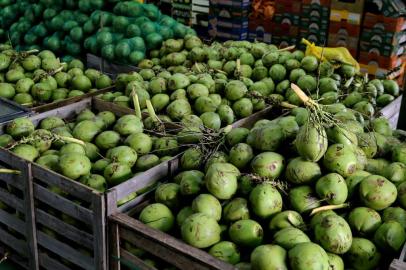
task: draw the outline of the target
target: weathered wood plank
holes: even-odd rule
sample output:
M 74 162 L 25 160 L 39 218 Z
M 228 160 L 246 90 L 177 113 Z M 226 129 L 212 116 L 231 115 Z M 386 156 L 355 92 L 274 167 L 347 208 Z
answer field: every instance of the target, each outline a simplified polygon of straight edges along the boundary
M 0 148 L 0 161 L 10 165 L 10 167 L 17 170 L 22 167 L 26 166 L 27 161 L 17 156 L 10 151 L 3 148 Z
M 61 118 L 69 118 L 75 115 L 81 111 L 82 110 L 90 106 L 92 98 L 87 98 L 82 100 L 66 106 L 60 107 L 57 108 L 49 111 L 34 115 L 34 116 L 28 118 L 34 123 L 34 126 L 37 126 L 40 121 L 45 118 L 51 116 L 57 116 Z
M 253 114 L 248 117 L 241 119 L 233 123 L 232 126 L 233 128 L 242 127 L 250 128 L 255 122 L 266 117 L 270 115 L 273 110 L 275 110 L 275 108 L 274 106 L 270 106 L 266 108 Z
M 190 269 L 191 265 L 193 265 L 193 269 L 205 269 L 227 270 L 236 269 L 235 267 L 217 259 L 210 255 L 206 252 L 192 247 L 169 235 L 146 226 L 137 220 L 131 218 L 124 214 L 119 213 L 111 217 L 112 221 L 118 223 L 120 227 L 119 231 L 120 237 L 139 247 L 142 247 L 145 251 L 160 257 L 162 259 L 181 269 Z
M 0 181 L 7 183 L 7 184 L 16 188 L 20 190 L 23 188 L 22 181 L 21 183 L 21 179 L 18 175 L 6 174 L 0 174 Z M 4 168 L 6 167 L 0 166 L 0 168 Z M 1 152 L 0 153 L 1 156 Z M 1 151 L 1 148 L 0 150 Z
M 26 258 L 23 258 L 16 253 L 14 252 L 10 252 L 4 247 L 0 245 L 0 257 L 2 257 L 7 254 L 7 260 L 11 260 L 12 261 L 21 267 L 25 269 L 28 269 L 29 267 Z
M 75 249 L 66 244 L 59 241 L 55 239 L 40 231 L 37 231 L 38 243 L 45 248 L 73 263 L 87 270 L 94 270 L 94 263 L 93 258 L 87 256 L 79 252 Z
M 114 90 L 114 86 L 113 86 L 102 89 L 100 89 L 96 91 L 87 93 L 83 95 L 65 99 L 60 101 L 42 105 L 31 108 L 31 110 L 37 113 L 42 113 L 47 111 L 52 110 L 65 106 L 72 104 L 74 104 L 84 99 L 89 98 Z
M 15 216 L 1 209 L 0 210 L 0 222 L 4 224 L 13 229 L 24 236 L 26 236 L 26 223 L 20 219 Z
M 149 197 L 152 192 L 156 192 L 153 190 L 150 191 L 145 193 L 126 203 L 122 205 L 117 208 L 117 211 L 121 213 L 125 213 L 131 215 L 131 210 L 135 209 L 136 205 L 137 207 L 141 202 L 145 201 L 146 198 Z
M 62 190 L 70 194 L 72 194 L 84 201 L 91 203 L 93 190 L 90 188 L 80 183 L 65 177 L 52 171 L 40 166 L 36 164 L 32 164 L 32 170 L 34 179 L 38 179 L 47 184 L 58 187 Z
M 51 206 L 56 209 L 77 219 L 87 224 L 93 224 L 93 215 L 92 211 L 80 206 L 69 200 L 57 194 L 52 192 L 45 188 L 35 183 L 34 184 L 34 190 L 35 198 Z
M 11 193 L 6 190 L 2 188 L 0 188 L 0 200 L 9 206 L 12 207 L 21 212 L 24 212 L 23 203 L 23 201 Z
M 117 193 L 117 200 L 120 200 L 132 193 L 155 183 L 168 175 L 169 166 L 169 162 L 164 162 L 134 177 L 130 180 L 124 182 L 117 186 L 113 187 Z
M 1 228 L 0 229 L 0 242 L 4 243 L 3 244 L 8 246 L 13 249 L 18 253 L 24 256 L 24 257 L 28 257 L 28 251 L 27 244 L 23 241 L 19 239 L 16 238 Z
M 139 270 L 157 270 L 157 268 L 151 266 L 146 264 L 145 262 L 132 254 L 126 250 L 122 248 L 120 250 L 121 255 L 120 260 L 122 263 L 123 264 L 133 268 L 135 267 Z
M 93 241 L 94 239 L 92 235 L 64 222 L 40 209 L 36 209 L 36 218 L 37 222 L 47 227 L 69 239 L 79 244 L 88 248 L 93 249 Z
M 48 270 L 73 270 L 71 269 L 55 260 L 56 259 L 50 258 L 47 254 L 40 252 L 42 253 L 39 253 L 40 266 Z
M 111 102 L 105 101 L 97 97 L 94 97 L 93 100 L 93 106 L 96 110 L 101 111 L 110 111 L 114 113 L 115 115 L 120 116 L 126 115 L 129 114 L 135 114 L 135 111 L 132 109 L 127 107 L 121 106 Z
M 104 197 L 100 196 L 95 193 L 92 200 L 94 219 L 93 223 L 94 243 L 94 248 L 93 246 L 94 254 L 94 261 L 96 264 L 94 269 L 101 270 L 107 269 L 107 260 L 106 255 L 107 257 L 107 233 L 106 218 L 105 201 Z
M 35 211 L 34 199 L 33 190 L 33 185 L 31 168 L 31 164 L 27 162 L 27 166 L 21 169 L 21 175 L 25 184 L 24 195 L 24 199 L 26 228 L 25 227 L 26 233 L 26 237 L 27 243 L 29 247 L 29 261 L 30 269 L 35 270 L 39 270 L 39 264 L 37 242 L 36 230 Z
M 119 230 L 119 228 L 117 223 L 111 222 L 113 223 L 109 223 L 109 259 L 109 265 L 111 270 L 121 270 L 120 260 L 119 262 L 118 258 L 120 258 L 120 240 L 118 228 Z

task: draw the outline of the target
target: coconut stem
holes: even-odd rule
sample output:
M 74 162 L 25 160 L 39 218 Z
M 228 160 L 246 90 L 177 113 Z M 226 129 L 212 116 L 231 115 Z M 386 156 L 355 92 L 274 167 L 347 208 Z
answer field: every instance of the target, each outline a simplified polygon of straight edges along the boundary
M 295 45 L 291 45 L 293 46 L 289 46 L 281 49 L 278 49 L 278 52 L 289 51 L 290 51 L 294 49 L 295 49 L 296 46 Z
M 310 216 L 316 215 L 315 214 L 323 211 L 339 209 L 346 208 L 350 206 L 350 204 L 348 203 L 345 203 L 337 205 L 332 205 L 324 206 L 316 208 L 311 211 Z
M 291 87 L 294 92 L 296 93 L 306 106 L 316 106 L 317 104 L 314 100 L 308 97 L 296 84 L 292 83 L 291 82 Z
M 14 174 L 19 175 L 21 172 L 17 170 L 7 169 L 2 168 L 1 170 L 0 168 L 0 174 Z
M 7 260 L 8 258 L 9 253 L 7 252 L 6 251 L 2 258 L 0 258 L 0 264 Z
M 75 138 L 63 136 L 58 136 L 60 135 L 56 136 L 61 140 L 68 142 L 80 144 L 80 145 L 84 146 L 86 145 L 85 142 L 84 142 L 81 140 Z
M 134 88 L 133 86 L 132 94 L 134 106 L 135 111 L 135 115 L 140 119 L 142 119 L 142 116 L 140 106 L 138 95 L 136 93 Z
M 154 122 L 161 122 L 161 121 L 157 116 L 155 112 L 151 102 L 150 100 L 146 100 L 146 104 L 149 115 L 150 115 Z

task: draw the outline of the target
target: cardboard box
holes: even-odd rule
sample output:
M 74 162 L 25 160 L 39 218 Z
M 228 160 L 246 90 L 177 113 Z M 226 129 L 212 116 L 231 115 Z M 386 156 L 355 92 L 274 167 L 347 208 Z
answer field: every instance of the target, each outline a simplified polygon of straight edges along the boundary
M 358 49 L 358 41 L 359 41 L 358 37 L 342 36 L 344 35 L 336 34 L 331 34 L 331 32 L 328 36 L 328 40 L 327 45 L 329 47 L 346 47 L 350 52 L 353 56 L 355 58 L 357 57 Z
M 314 17 L 323 18 L 329 19 L 330 15 L 330 9 L 331 8 L 318 5 L 303 5 L 302 7 L 302 11 L 301 16 L 303 17 L 310 18 Z
M 321 31 L 310 33 L 312 32 L 305 31 L 301 31 L 300 33 L 300 37 L 303 38 L 304 38 L 311 42 L 315 43 L 317 45 L 322 46 L 326 46 L 328 41 L 327 36 L 328 38 L 328 34 L 325 32 L 319 32 Z M 305 49 L 305 46 L 304 47 Z
M 273 24 L 272 25 L 272 20 L 268 19 L 261 19 L 258 18 L 254 19 L 250 19 L 249 22 L 249 29 L 250 33 L 257 33 L 255 32 L 264 33 L 271 33 Z
M 304 30 L 308 30 L 310 32 L 318 31 L 325 32 L 327 33 L 329 29 L 329 22 L 330 21 L 326 20 L 321 21 L 316 18 L 312 19 L 313 18 L 301 18 L 300 28 Z
M 219 18 L 229 19 L 238 20 L 246 20 L 248 19 L 249 11 L 248 9 L 242 9 L 229 7 L 227 8 L 225 7 L 214 6 L 210 7 L 210 14 Z
M 284 24 L 288 25 L 299 26 L 300 24 L 300 15 L 296 15 L 288 13 L 284 13 L 282 14 L 275 14 L 274 18 L 274 22 L 278 23 L 279 24 Z
M 392 17 L 394 18 L 401 17 L 402 11 L 404 11 L 406 8 L 405 2 L 402 0 L 378 0 L 380 1 L 372 0 L 367 0 L 366 5 L 365 7 L 368 12 L 370 11 L 377 14 L 381 14 L 388 17 Z
M 336 22 L 331 20 L 329 28 L 329 33 L 336 34 L 342 34 L 353 37 L 358 37 L 360 36 L 361 28 L 359 25 L 355 25 L 351 24 L 346 21 Z
M 260 41 L 258 42 L 272 43 L 272 34 L 269 32 L 252 32 L 250 31 L 248 36 L 248 40 L 253 41 L 251 42 Z
M 363 51 L 361 50 L 359 54 L 358 60 L 359 62 L 364 64 L 373 66 L 377 66 L 381 68 L 389 70 L 397 67 L 403 64 L 406 59 L 406 56 L 404 55 L 397 57 L 386 57 L 378 54 L 374 52 Z
M 302 1 L 304 5 L 317 5 L 327 7 L 329 8 L 331 4 L 331 0 L 304 0 Z
M 403 17 L 398 18 L 394 18 L 386 17 L 382 15 L 378 15 L 370 13 L 366 13 L 365 16 L 363 26 L 369 28 L 378 28 L 385 32 L 398 32 L 406 30 L 406 19 Z
M 353 1 L 345 0 L 331 0 L 331 9 L 342 10 L 346 10 L 350 11 L 354 13 L 362 14 L 364 10 L 364 0 L 351 0 Z
M 387 57 L 397 57 L 402 55 L 405 54 L 406 46 L 406 45 L 402 44 L 394 46 L 392 45 L 388 45 L 377 43 L 373 41 L 361 41 L 360 44 L 360 49 L 364 51 L 376 53 L 376 54 Z
M 362 13 L 349 12 L 348 10 L 343 10 L 331 9 L 330 12 L 330 21 L 338 22 L 343 21 L 347 21 L 351 24 L 356 25 L 361 25 L 362 15 Z
M 210 0 L 210 4 L 211 8 L 213 6 L 230 8 L 239 9 L 250 9 L 251 5 L 251 4 L 250 0 Z
M 297 26 L 286 24 L 281 24 L 274 22 L 272 22 L 272 33 L 276 36 L 284 36 L 297 37 L 299 33 L 299 26 Z
M 300 0 L 277 0 L 279 1 L 275 1 L 275 12 L 278 13 L 286 13 L 299 14 L 301 13 L 302 5 L 302 1 Z
M 383 32 L 379 29 L 373 29 L 363 28 L 362 32 L 361 33 L 361 41 L 373 41 L 380 44 L 394 45 L 398 45 L 403 43 L 406 42 L 406 31 L 398 32 Z

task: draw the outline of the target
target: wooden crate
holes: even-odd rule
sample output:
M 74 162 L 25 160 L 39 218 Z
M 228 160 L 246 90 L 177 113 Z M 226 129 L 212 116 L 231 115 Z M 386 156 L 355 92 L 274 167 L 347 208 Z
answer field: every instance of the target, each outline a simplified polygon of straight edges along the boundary
M 73 104 L 79 101 L 92 97 L 97 96 L 97 95 L 112 91 L 114 89 L 114 85 L 106 88 L 97 90 L 93 92 L 90 92 L 83 95 L 65 99 L 63 100 L 50 103 L 30 108 L 30 110 L 36 113 L 40 113 L 58 108 L 71 104 Z
M 123 205 L 117 208 L 117 194 L 120 194 L 119 187 L 113 187 L 107 194 L 108 223 L 109 231 L 109 255 L 110 269 L 115 270 L 121 270 L 123 265 L 128 264 L 141 270 L 155 270 L 157 269 L 147 265 L 139 258 L 126 249 L 124 242 L 128 242 L 134 246 L 138 247 L 166 262 L 180 269 L 213 270 L 226 270 L 237 269 L 234 266 L 217 259 L 204 251 L 193 247 L 172 236 L 149 227 L 132 217 L 133 214 L 138 212 L 149 202 L 148 200 L 151 194 L 145 194 L 139 198 Z M 139 180 L 144 185 L 149 185 L 169 178 L 175 175 L 179 171 L 180 155 L 178 157 L 170 161 L 168 165 L 164 166 L 162 164 L 154 168 L 154 170 L 143 175 Z M 234 123 L 232 127 L 251 127 L 256 121 L 266 118 L 271 119 L 282 114 L 273 107 L 269 107 L 246 118 L 240 120 Z M 127 182 L 128 186 L 134 186 L 138 184 L 134 182 L 132 183 Z
M 87 56 L 87 67 L 90 68 L 94 68 L 111 77 L 112 78 L 116 78 L 118 74 L 123 73 L 128 73 L 134 71 L 138 71 L 141 69 L 137 67 L 129 65 L 111 63 L 98 56 L 88 53 Z
M 109 238 L 110 270 L 121 270 L 123 265 L 130 265 L 130 268 L 145 270 L 156 270 L 156 268 L 149 266 L 139 258 L 126 249 L 124 242 L 127 242 L 136 247 L 140 247 L 148 253 L 180 269 L 213 270 L 227 270 L 236 269 L 235 267 L 227 263 L 217 259 L 204 251 L 193 247 L 172 236 L 157 230 L 150 228 L 130 215 L 140 211 L 144 202 L 148 204 L 148 193 L 141 198 L 135 200 L 115 211 L 109 218 L 108 222 L 109 230 Z M 171 161 L 170 169 L 164 167 L 156 168 L 155 172 L 144 179 L 147 181 L 157 181 L 171 177 L 178 171 L 180 161 L 179 157 Z M 112 207 L 117 204 L 114 201 L 114 191 L 107 193 L 108 205 L 110 201 Z
M 89 187 L 35 164 L 19 158 L 9 151 L 0 147 L 0 156 L 1 166 L 20 171 L 20 175 L 0 174 L 0 201 L 13 208 L 8 212 L 0 209 L 0 252 L 9 252 L 11 259 L 27 269 L 103 269 L 109 269 L 107 265 L 106 222 L 106 215 L 111 212 L 106 204 L 106 194 L 95 191 Z M 92 108 L 99 111 L 110 110 L 119 117 L 128 113 L 125 108 L 119 107 L 123 110 L 115 110 L 93 98 L 88 98 L 72 104 L 30 117 L 35 125 L 48 116 L 56 116 L 66 119 L 70 119 L 85 108 Z M 145 187 L 143 184 L 150 174 L 155 174 L 157 168 L 152 168 L 144 173 L 137 176 L 113 188 L 115 201 L 114 209 L 117 209 L 117 201 L 122 199 L 134 192 Z M 44 228 L 55 233 L 57 237 L 51 237 L 44 232 Z M 159 168 L 169 168 L 171 162 L 160 163 Z M 56 187 L 64 194 L 56 193 L 50 189 Z M 4 126 L 0 126 L 0 134 L 2 131 Z M 20 216 L 12 216 L 17 212 Z M 69 263 L 62 263 L 65 259 Z

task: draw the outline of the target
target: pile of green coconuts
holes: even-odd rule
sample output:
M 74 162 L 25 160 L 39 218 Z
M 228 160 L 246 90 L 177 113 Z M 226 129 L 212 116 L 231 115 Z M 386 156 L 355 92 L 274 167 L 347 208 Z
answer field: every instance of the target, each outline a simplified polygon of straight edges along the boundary
M 29 118 L 18 118 L 8 123 L 5 127 L 4 134 L 0 136 L 0 147 L 4 147 L 20 157 L 87 185 L 101 192 L 109 188 L 119 184 L 144 171 L 166 160 L 171 159 L 179 150 L 178 143 L 175 137 L 159 137 L 144 132 L 144 126 L 142 121 L 134 115 L 126 115 L 119 117 L 109 111 L 94 112 L 89 109 L 83 109 L 73 120 L 68 122 L 56 116 L 45 117 L 36 128 Z
M 284 101 L 297 106 L 303 106 L 303 103 L 291 88 L 291 83 L 297 84 L 303 91 L 321 104 L 330 105 L 330 110 L 337 112 L 343 111 L 347 108 L 359 112 L 356 117 L 371 117 L 377 114 L 379 109 L 387 105 L 399 95 L 399 87 L 395 81 L 383 79 L 368 80 L 365 76 L 358 74 L 353 66 L 344 63 L 338 67 L 326 62 L 319 63 L 316 57 L 304 55 L 303 51 L 297 50 L 293 51 L 279 50 L 276 46 L 263 43 L 252 43 L 245 41 L 231 41 L 206 45 L 196 36 L 187 35 L 184 39 L 170 39 L 164 42 L 161 49 L 151 51 L 150 58 L 139 62 L 140 71 L 129 74 L 120 74 L 117 78 L 116 87 L 118 92 L 105 94 L 100 98 L 128 107 L 133 107 L 133 94 L 138 94 L 142 110 L 146 108 L 145 100 L 150 99 L 155 110 L 164 121 L 179 121 L 186 115 L 192 114 L 200 117 L 206 126 L 217 130 L 266 107 Z
M 77 96 L 112 86 L 112 81 L 109 77 L 94 69 L 85 69 L 84 64 L 79 60 L 75 59 L 66 64 L 62 62 L 56 57 L 54 53 L 48 50 L 38 51 L 17 52 L 8 45 L 0 45 L 0 97 L 8 99 L 27 107 L 35 107 L 44 104 L 50 103 Z
M 171 17 L 161 13 L 158 7 L 150 3 L 140 3 L 136 1 L 108 0 L 41 0 L 37 1 L 27 0 L 12 1 L 8 0 L 0 0 L 0 42 L 10 41 L 17 50 L 47 49 L 64 56 L 68 59 L 82 57 L 89 53 L 99 56 L 110 62 L 137 65 L 151 49 L 159 48 L 164 40 L 171 38 L 182 38 L 187 34 L 196 34 L 193 29 L 178 22 Z
M 399 255 L 406 238 L 406 145 L 400 141 L 398 133 L 390 128 L 386 118 L 376 118 L 366 126 L 353 119 L 344 119 L 331 126 L 315 122 L 306 108 L 294 108 L 289 116 L 280 117 L 273 120 L 265 119 L 257 121 L 251 129 L 235 128 L 225 134 L 223 147 L 210 156 L 205 156 L 199 147 L 191 148 L 184 152 L 180 162 L 180 170 L 171 180 L 167 179 L 156 188 L 152 202 L 134 216 L 146 225 L 179 238 L 191 246 L 205 250 L 213 256 L 234 265 L 238 269 L 266 270 L 277 269 L 307 270 L 311 269 L 330 270 L 341 270 L 345 269 L 364 270 L 387 269 L 391 261 Z M 150 256 L 139 248 L 126 243 L 126 248 L 158 269 L 175 269 Z

